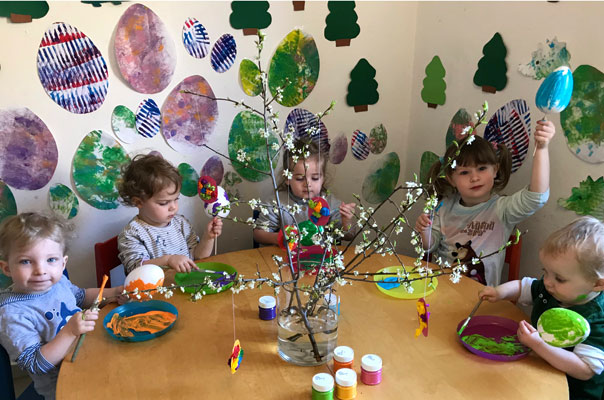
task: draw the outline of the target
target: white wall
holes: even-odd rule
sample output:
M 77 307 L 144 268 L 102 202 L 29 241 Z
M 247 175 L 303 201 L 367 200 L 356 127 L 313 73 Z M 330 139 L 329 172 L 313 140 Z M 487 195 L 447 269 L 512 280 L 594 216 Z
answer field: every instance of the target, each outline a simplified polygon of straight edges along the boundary
M 47 16 L 27 24 L 13 24 L 4 18 L 0 20 L 0 108 L 28 107 L 45 122 L 54 136 L 59 150 L 58 166 L 52 179 L 44 188 L 34 191 L 12 189 L 17 202 L 18 211 L 47 210 L 48 188 L 57 183 L 64 183 L 74 189 L 70 174 L 73 156 L 83 137 L 92 130 L 101 129 L 112 135 L 110 120 L 114 107 L 122 103 L 134 111 L 141 100 L 150 96 L 161 106 L 171 89 L 186 77 L 195 74 L 202 75 L 210 84 L 216 95 L 258 103 L 244 95 L 238 84 L 238 62 L 244 57 L 253 57 L 256 53 L 253 37 L 244 37 L 241 31 L 232 29 L 229 24 L 230 2 L 143 2 L 159 16 L 169 29 L 177 49 L 177 65 L 171 84 L 161 93 L 150 95 L 140 94 L 129 88 L 119 73 L 113 51 L 113 38 L 118 20 L 132 2 L 114 6 L 109 3 L 97 8 L 78 2 L 51 2 Z M 328 10 L 326 2 L 307 2 L 305 12 L 294 12 L 290 1 L 269 3 L 272 22 L 266 31 L 264 62 L 265 68 L 278 43 L 293 29 L 300 27 L 315 38 L 320 53 L 321 69 L 317 85 L 311 95 L 299 106 L 314 112 L 322 111 L 333 99 L 337 101 L 335 112 L 324 119 L 332 138 L 344 133 L 350 138 L 353 131 L 359 129 L 367 133 L 378 123 L 384 123 L 390 138 L 385 152 L 397 151 L 401 159 L 401 178 L 405 175 L 405 157 L 416 157 L 404 145 L 409 129 L 411 111 L 418 112 L 412 101 L 411 88 L 422 80 L 413 64 L 417 20 L 429 19 L 431 6 L 421 5 L 422 17 L 417 19 L 418 3 L 382 2 L 358 2 L 356 9 L 361 32 L 350 47 L 339 48 L 324 38 L 323 31 Z M 52 23 L 61 21 L 72 25 L 90 37 L 108 62 L 110 91 L 102 107 L 93 113 L 83 115 L 73 114 L 56 105 L 46 94 L 39 81 L 36 68 L 36 54 L 43 33 Z M 68 268 L 73 281 L 82 286 L 96 286 L 93 244 L 117 234 L 135 213 L 134 209 L 121 206 L 116 210 L 104 211 L 95 209 L 80 199 L 80 212 L 74 220 L 78 236 L 72 244 Z M 211 69 L 208 57 L 198 60 L 188 56 L 181 42 L 182 24 L 187 17 L 195 17 L 205 26 L 213 42 L 224 33 L 232 33 L 237 41 L 238 53 L 236 65 L 221 75 Z M 350 71 L 360 58 L 366 58 L 376 70 L 380 100 L 365 113 L 355 113 L 345 100 Z M 332 191 L 344 201 L 353 201 L 352 192 L 359 193 L 366 170 L 378 156 L 372 155 L 364 163 L 353 159 L 349 153 L 345 161 L 332 169 Z M 212 154 L 204 149 L 193 156 L 180 154 L 171 149 L 160 134 L 151 139 L 142 139 L 132 145 L 122 144 L 130 154 L 156 149 L 176 165 L 186 161 L 198 171 Z M 227 222 L 219 242 L 219 253 L 251 247 L 251 231 L 248 227 Z M 228 134 L 232 120 L 238 110 L 223 102 L 219 106 L 220 118 L 209 143 L 226 153 Z M 207 221 L 200 199 L 181 196 L 181 212 L 191 220 L 199 232 Z M 268 181 L 261 184 L 244 183 L 239 190 L 247 197 L 257 196 L 268 188 Z M 249 216 L 251 212 L 248 206 L 232 214 Z M 283 125 L 289 109 L 282 109 L 280 114 Z M 425 58 L 421 48 L 418 52 L 421 65 Z M 425 123 L 432 123 L 433 114 L 428 114 Z M 451 109 L 454 102 L 452 96 L 448 102 Z M 423 36 L 425 27 L 419 26 Z

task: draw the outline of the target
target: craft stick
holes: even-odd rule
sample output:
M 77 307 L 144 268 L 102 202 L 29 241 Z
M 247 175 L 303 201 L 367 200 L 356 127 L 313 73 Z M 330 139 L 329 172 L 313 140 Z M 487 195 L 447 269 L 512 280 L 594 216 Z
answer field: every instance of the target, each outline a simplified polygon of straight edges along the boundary
M 217 236 L 214 240 L 214 255 L 217 255 Z
M 104 274 L 102 283 L 97 297 L 93 303 L 90 309 L 98 309 L 98 305 L 102 302 L 103 297 L 102 296 L 105 286 L 108 280 L 108 276 Z M 84 333 L 80 335 L 77 343 L 71 358 L 71 362 L 75 362 L 74 361 L 83 343 L 86 334 Z M 84 313 L 81 317 L 84 318 Z

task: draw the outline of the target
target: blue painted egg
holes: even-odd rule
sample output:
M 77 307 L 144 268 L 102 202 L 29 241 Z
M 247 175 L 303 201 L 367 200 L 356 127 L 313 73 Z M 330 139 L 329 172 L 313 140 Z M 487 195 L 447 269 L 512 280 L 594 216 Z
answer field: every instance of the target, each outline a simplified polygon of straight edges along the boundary
M 369 146 L 369 141 L 367 135 L 359 130 L 356 130 L 353 134 L 351 142 L 351 150 L 354 158 L 358 160 L 365 160 L 368 156 L 370 151 Z
M 159 108 L 153 99 L 146 99 L 141 102 L 136 113 L 136 129 L 144 137 L 150 138 L 156 135 L 159 131 L 161 123 L 161 113 Z
M 217 72 L 222 73 L 226 71 L 234 64 L 237 53 L 237 49 L 235 40 L 233 36 L 229 34 L 224 34 L 217 40 L 212 49 L 211 56 L 211 64 L 213 69 Z
M 209 36 L 204 26 L 199 21 L 194 18 L 188 18 L 185 22 L 183 27 L 182 36 L 183 43 L 187 51 L 191 56 L 199 59 L 203 58 L 208 54 L 210 41 Z
M 535 101 L 538 108 L 545 113 L 558 113 L 564 110 L 569 104 L 573 90 L 573 77 L 570 68 L 566 66 L 561 66 L 550 73 L 542 83 L 537 92 Z

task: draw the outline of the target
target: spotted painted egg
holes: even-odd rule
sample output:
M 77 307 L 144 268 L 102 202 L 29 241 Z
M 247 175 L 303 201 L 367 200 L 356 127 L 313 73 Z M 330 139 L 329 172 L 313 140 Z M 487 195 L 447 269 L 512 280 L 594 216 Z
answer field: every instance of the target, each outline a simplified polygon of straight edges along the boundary
M 585 340 L 590 335 L 590 326 L 588 321 L 581 315 L 574 311 L 563 308 L 553 308 L 544 312 L 539 318 L 537 324 L 537 329 L 540 335 L 545 342 L 553 346 L 563 348 L 575 346 Z
M 370 151 L 369 146 L 369 141 L 367 135 L 359 130 L 356 130 L 353 134 L 351 141 L 351 151 L 354 158 L 358 160 L 365 160 L 368 156 Z
M 151 264 L 145 264 L 135 269 L 127 275 L 124 284 L 125 291 L 131 292 L 137 289 L 141 296 L 141 299 L 148 299 L 146 292 L 140 293 L 145 290 L 154 289 L 163 284 L 165 276 L 164 272 L 161 267 Z M 156 292 L 152 291 L 149 293 L 153 296 Z

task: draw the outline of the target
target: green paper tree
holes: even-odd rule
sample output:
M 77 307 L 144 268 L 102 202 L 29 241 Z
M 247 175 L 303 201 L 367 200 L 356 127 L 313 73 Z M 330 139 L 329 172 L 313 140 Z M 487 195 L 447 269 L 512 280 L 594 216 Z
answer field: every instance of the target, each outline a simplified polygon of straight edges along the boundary
M 347 103 L 349 106 L 353 106 L 356 112 L 367 111 L 368 105 L 377 103 L 379 99 L 379 94 L 377 91 L 378 83 L 374 78 L 376 74 L 376 71 L 365 58 L 362 57 L 350 73 L 351 80 L 348 86 Z
M 119 5 L 123 2 L 119 1 L 86 1 L 82 0 L 81 2 L 85 4 L 89 4 L 96 8 L 101 7 L 103 3 L 110 3 L 114 5 Z
M 444 105 L 446 98 L 445 92 L 446 86 L 444 79 L 443 79 L 446 73 L 439 57 L 435 55 L 425 69 L 426 77 L 423 81 L 423 88 L 421 92 L 421 96 L 424 102 L 426 102 L 430 108 L 435 108 L 439 105 Z
M 600 177 L 595 182 L 589 175 L 587 179 L 579 183 L 579 187 L 575 187 L 571 189 L 571 195 L 566 199 L 559 199 L 558 204 L 566 209 L 574 211 L 580 215 L 590 215 L 604 221 L 604 177 Z
M 263 29 L 269 26 L 272 22 L 272 18 L 268 10 L 270 6 L 268 1 L 232 1 L 231 6 L 232 12 L 230 16 L 230 24 L 235 29 L 243 29 L 243 35 L 256 35 L 259 29 Z
M 32 22 L 32 18 L 37 19 L 43 17 L 48 13 L 49 7 L 48 3 L 45 1 L 0 1 L 0 16 L 7 17 L 14 23 Z
M 356 5 L 354 1 L 328 1 L 328 8 L 330 12 L 325 19 L 326 25 L 324 32 L 325 38 L 330 41 L 335 41 L 336 47 L 349 46 L 351 39 L 357 37 L 360 31 L 360 27 L 356 22 L 358 17 L 354 9 Z
M 501 91 L 507 84 L 507 67 L 505 59 L 507 54 L 507 50 L 499 33 L 496 33 L 491 39 L 483 48 L 483 55 L 478 64 L 478 68 L 475 73 L 473 81 L 477 86 L 481 86 L 484 92 L 494 93 L 498 90 Z

